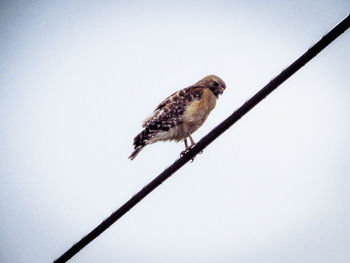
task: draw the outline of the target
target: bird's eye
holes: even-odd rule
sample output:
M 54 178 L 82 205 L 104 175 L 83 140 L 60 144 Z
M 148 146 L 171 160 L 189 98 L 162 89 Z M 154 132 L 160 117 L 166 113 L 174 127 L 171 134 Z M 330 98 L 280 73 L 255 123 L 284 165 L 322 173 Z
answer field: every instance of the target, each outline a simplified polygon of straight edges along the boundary
M 214 82 L 214 86 L 219 86 L 219 83 L 218 82 Z

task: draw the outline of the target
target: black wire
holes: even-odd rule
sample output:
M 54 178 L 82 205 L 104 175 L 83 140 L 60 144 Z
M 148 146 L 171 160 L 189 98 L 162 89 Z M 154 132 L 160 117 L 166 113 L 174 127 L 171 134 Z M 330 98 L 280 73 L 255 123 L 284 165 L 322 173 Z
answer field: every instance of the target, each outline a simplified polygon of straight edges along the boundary
M 288 67 L 272 80 L 255 95 L 234 112 L 225 120 L 199 141 L 188 153 L 177 160 L 157 177 L 136 194 L 128 201 L 88 234 L 53 262 L 66 262 L 114 223 L 125 214 L 134 206 L 157 187 L 185 164 L 194 157 L 224 132 L 228 129 L 244 115 L 261 101 L 281 84 L 296 72 L 345 31 L 350 27 L 350 14 L 344 20 L 332 29 L 329 33 L 322 37 L 319 41 Z

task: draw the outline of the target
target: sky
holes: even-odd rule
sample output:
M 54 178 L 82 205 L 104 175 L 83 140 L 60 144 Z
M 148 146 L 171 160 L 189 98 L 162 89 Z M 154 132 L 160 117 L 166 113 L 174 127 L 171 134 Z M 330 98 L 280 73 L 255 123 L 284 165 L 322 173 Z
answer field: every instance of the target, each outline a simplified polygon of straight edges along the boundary
M 0 257 L 1 263 L 20 262 L 51 262 L 62 254 L 177 159 L 184 148 L 183 143 L 162 142 L 147 146 L 132 162 L 127 158 L 132 151 L 132 140 L 141 130 L 141 124 L 160 102 L 175 91 L 193 84 L 207 75 L 214 74 L 225 80 L 227 88 L 206 122 L 192 137 L 197 141 L 222 121 L 349 14 L 350 1 L 200 1 L 15 1 L 1 1 L 0 8 Z M 77 255 L 69 262 L 260 262 L 349 262 L 350 254 L 350 135 L 350 34 L 348 30 L 208 147 L 192 163 L 188 163 Z

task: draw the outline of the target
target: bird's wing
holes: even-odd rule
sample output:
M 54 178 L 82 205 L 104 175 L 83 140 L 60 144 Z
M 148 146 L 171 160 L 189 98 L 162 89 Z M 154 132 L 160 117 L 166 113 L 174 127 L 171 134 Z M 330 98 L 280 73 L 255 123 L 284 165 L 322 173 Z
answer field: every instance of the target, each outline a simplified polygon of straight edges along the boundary
M 191 86 L 190 87 L 180 90 L 171 95 L 167 98 L 160 104 L 158 106 L 151 116 L 150 116 L 144 121 L 142 126 L 145 128 L 146 127 L 153 129 L 169 130 L 170 128 L 182 123 L 182 118 L 187 106 L 194 100 L 199 100 L 203 93 L 203 87 Z

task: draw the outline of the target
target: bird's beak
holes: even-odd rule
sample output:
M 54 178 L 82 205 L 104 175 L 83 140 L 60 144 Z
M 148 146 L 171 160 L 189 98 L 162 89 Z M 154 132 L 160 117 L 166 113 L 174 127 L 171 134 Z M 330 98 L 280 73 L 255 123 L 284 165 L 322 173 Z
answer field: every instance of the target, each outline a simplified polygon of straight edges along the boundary
M 224 91 L 224 88 L 222 86 L 220 89 L 220 95 L 222 95 Z

